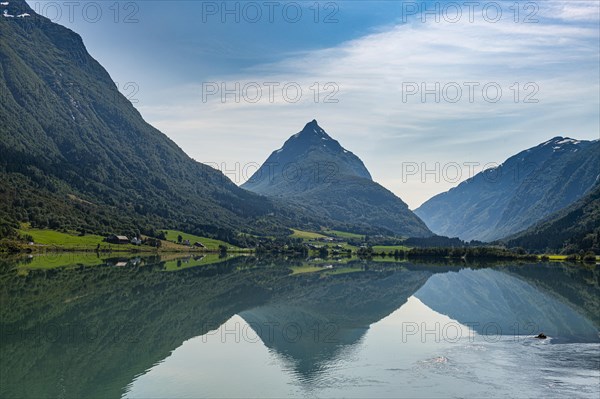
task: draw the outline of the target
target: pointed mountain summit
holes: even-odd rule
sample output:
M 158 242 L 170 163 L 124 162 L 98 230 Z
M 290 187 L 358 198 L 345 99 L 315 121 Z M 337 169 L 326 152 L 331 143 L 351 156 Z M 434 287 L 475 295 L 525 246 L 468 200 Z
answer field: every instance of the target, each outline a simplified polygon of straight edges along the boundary
M 400 235 L 420 237 L 432 235 L 426 225 L 410 211 L 405 203 L 391 192 L 372 180 L 371 175 L 363 163 L 356 155 L 342 147 L 339 142 L 329 136 L 314 119 L 306 125 L 303 130 L 289 138 L 279 150 L 274 151 L 258 170 L 242 187 L 253 192 L 272 197 L 283 199 L 305 209 L 333 227 L 361 226 L 366 231 L 384 229 Z
M 286 141 L 281 149 L 274 151 L 263 165 L 243 187 L 251 191 L 276 195 L 284 195 L 294 191 L 305 190 L 314 187 L 338 175 L 359 177 L 372 180 L 371 176 L 362 161 L 355 155 L 341 146 L 339 142 L 330 137 L 318 124 L 315 119 L 306 125 L 303 130 L 292 136 Z M 285 177 L 277 180 L 275 176 Z

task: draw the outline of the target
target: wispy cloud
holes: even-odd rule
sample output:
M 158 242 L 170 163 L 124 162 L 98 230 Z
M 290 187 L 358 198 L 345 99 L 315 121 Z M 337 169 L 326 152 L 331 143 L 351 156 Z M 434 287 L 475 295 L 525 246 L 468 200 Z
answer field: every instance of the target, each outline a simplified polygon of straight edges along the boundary
M 598 2 L 549 1 L 540 4 L 538 23 L 515 23 L 510 15 L 498 22 L 424 23 L 417 21 L 397 25 L 336 47 L 300 53 L 276 63 L 260 65 L 233 75 L 216 75 L 165 92 L 163 98 L 173 99 L 170 106 L 141 107 L 145 116 L 174 139 L 191 155 L 201 161 L 225 163 L 231 167 L 236 163 L 261 162 L 290 135 L 301 129 L 305 122 L 316 117 L 328 132 L 361 157 L 377 180 L 398 194 L 414 208 L 432 195 L 452 187 L 456 182 L 438 182 L 430 175 L 424 184 L 418 174 L 407 180 L 401 178 L 403 162 L 425 163 L 431 169 L 435 163 L 499 162 L 516 152 L 557 135 L 567 135 L 596 140 L 599 134 L 599 76 Z M 231 94 L 223 104 L 219 95 L 209 96 L 207 101 L 202 101 L 203 82 L 226 82 L 228 88 L 255 82 L 262 86 L 264 82 L 297 83 L 304 92 L 297 103 L 286 101 L 280 89 L 275 90 L 273 101 L 268 101 L 264 85 L 262 99 L 255 103 L 246 101 L 234 102 Z M 322 94 L 328 94 L 321 86 L 331 81 L 339 87 L 335 103 L 315 102 L 313 86 L 318 83 Z M 442 99 L 435 103 L 434 93 L 421 98 L 422 83 L 430 90 L 440 83 Z M 484 84 L 491 84 L 489 95 L 494 98 L 494 87 L 502 88 L 502 97 L 497 103 L 482 94 Z M 447 99 L 456 99 L 455 84 L 463 90 L 461 99 L 454 103 Z M 408 87 L 415 88 L 415 83 L 420 91 L 413 95 L 403 95 Z M 476 82 L 473 101 L 469 100 L 469 86 Z
M 593 0 L 548 0 L 544 2 L 544 6 L 540 9 L 541 15 L 547 18 L 554 18 L 566 21 L 584 21 L 597 23 L 600 12 L 600 6 L 598 2 Z

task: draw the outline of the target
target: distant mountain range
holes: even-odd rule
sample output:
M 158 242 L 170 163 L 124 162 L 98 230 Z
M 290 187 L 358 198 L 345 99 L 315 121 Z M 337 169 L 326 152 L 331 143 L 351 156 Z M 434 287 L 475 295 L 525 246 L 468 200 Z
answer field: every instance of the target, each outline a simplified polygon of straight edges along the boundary
M 410 211 L 408 207 L 401 199 L 379 184 L 373 181 L 369 172 L 361 160 L 351 152 L 343 148 L 340 143 L 332 138 L 313 120 L 298 133 L 290 137 L 281 148 L 273 152 L 255 174 L 242 187 L 253 192 L 274 198 L 284 199 L 303 208 L 310 214 L 317 215 L 325 221 L 341 224 L 383 227 L 396 234 L 407 236 L 423 237 L 432 235 L 426 225 Z
M 511 157 L 498 167 L 480 173 L 449 191 L 436 196 L 424 203 L 415 213 L 422 218 L 433 232 L 438 234 L 468 240 L 493 241 L 522 231 L 575 202 L 589 192 L 600 176 L 600 141 L 580 141 L 568 138 L 557 137 Z

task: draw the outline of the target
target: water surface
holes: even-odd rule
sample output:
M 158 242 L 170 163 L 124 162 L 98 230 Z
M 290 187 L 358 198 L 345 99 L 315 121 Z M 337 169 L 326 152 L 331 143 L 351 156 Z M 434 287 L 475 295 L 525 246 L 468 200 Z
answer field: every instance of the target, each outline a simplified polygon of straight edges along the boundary
M 50 260 L 0 260 L 1 300 L 0 397 L 121 397 L 130 398 L 265 397 L 596 397 L 600 396 L 599 268 L 557 264 L 452 265 L 353 261 L 318 272 L 292 275 L 290 270 L 301 270 L 306 261 L 243 257 L 232 259 L 149 258 L 80 260 L 53 265 Z M 543 331 L 550 339 L 538 340 L 532 336 Z

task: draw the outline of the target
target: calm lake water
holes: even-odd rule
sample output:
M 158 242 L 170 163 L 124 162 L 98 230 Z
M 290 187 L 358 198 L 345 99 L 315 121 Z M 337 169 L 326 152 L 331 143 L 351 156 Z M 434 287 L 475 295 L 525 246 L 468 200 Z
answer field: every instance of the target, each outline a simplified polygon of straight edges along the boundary
M 101 258 L 73 254 L 43 258 L 0 260 L 1 295 L 0 318 L 0 398 L 83 398 L 316 397 L 441 397 L 600 398 L 600 267 L 553 264 L 460 264 L 358 261 L 309 265 L 303 260 L 239 258 Z M 542 331 L 549 337 L 545 341 L 532 338 Z M 315 266 L 328 266 L 314 273 Z

